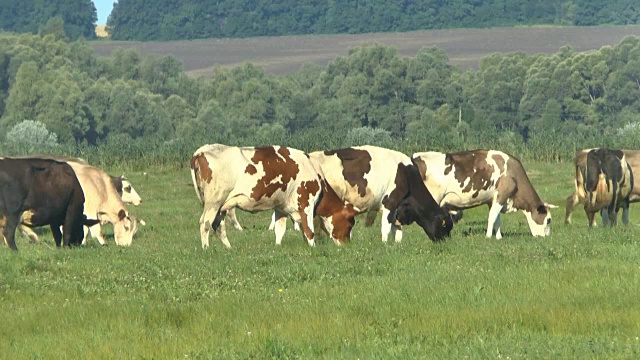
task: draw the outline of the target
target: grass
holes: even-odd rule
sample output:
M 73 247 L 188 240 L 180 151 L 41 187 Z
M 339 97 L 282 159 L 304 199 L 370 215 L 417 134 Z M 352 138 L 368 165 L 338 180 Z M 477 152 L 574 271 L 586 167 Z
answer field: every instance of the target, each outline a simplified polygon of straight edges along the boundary
M 43 243 L 34 245 L 19 237 L 17 253 L 0 247 L 0 354 L 6 359 L 73 358 L 208 359 L 231 358 L 368 358 L 509 358 L 513 359 L 560 358 L 638 358 L 640 351 L 640 214 L 632 207 L 631 226 L 612 229 L 587 229 L 584 211 L 575 212 L 573 226 L 563 224 L 564 200 L 571 191 L 571 172 L 569 164 L 526 164 L 535 187 L 546 201 L 562 206 L 553 212 L 553 235 L 548 238 L 531 238 L 523 214 L 502 214 L 503 240 L 484 239 L 487 207 L 467 211 L 447 242 L 432 244 L 417 226 L 407 226 L 402 244 L 382 244 L 378 227 L 364 228 L 360 217 L 351 244 L 338 248 L 325 238 L 316 248 L 309 248 L 295 231 L 289 229 L 281 247 L 274 246 L 274 235 L 266 230 L 271 214 L 238 214 L 246 231 L 227 230 L 233 249 L 227 250 L 213 237 L 209 251 L 201 250 L 197 223 L 201 210 L 186 170 L 126 174 L 143 198 L 142 206 L 130 209 L 146 221 L 130 248 L 116 248 L 111 237 L 111 246 L 100 247 L 94 239 L 87 247 L 68 250 L 56 249 L 48 232 L 43 228 Z

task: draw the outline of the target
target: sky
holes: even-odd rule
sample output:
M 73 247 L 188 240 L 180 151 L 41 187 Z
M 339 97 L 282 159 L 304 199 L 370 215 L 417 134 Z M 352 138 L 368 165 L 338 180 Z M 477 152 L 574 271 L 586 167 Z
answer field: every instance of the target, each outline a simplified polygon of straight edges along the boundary
M 118 1 L 114 0 L 93 0 L 95 6 L 97 11 L 97 18 L 98 16 L 97 24 L 99 25 L 106 24 L 107 19 L 113 7 L 113 3 Z

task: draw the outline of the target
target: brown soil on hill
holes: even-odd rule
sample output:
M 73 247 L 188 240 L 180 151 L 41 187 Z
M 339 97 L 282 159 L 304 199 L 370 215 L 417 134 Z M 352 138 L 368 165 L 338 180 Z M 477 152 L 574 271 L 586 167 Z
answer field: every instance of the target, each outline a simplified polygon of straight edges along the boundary
M 184 63 L 184 71 L 193 76 L 208 76 L 214 66 L 236 66 L 248 61 L 262 67 L 269 73 L 280 74 L 290 73 L 298 70 L 302 64 L 307 62 L 325 66 L 336 57 L 348 55 L 349 48 L 362 44 L 375 43 L 396 47 L 401 55 L 414 56 L 421 47 L 437 46 L 447 52 L 451 64 L 466 68 L 477 67 L 481 58 L 495 52 L 507 53 L 519 51 L 531 54 L 540 53 L 554 53 L 567 44 L 578 51 L 598 49 L 607 45 L 616 45 L 626 36 L 633 35 L 640 36 L 640 26 L 617 26 L 613 27 L 568 27 L 564 28 L 550 27 L 470 29 L 439 30 L 402 33 L 384 33 L 349 35 L 322 35 L 266 37 L 239 39 L 214 39 L 187 41 L 153 42 L 93 42 L 97 55 L 107 56 L 118 47 L 138 49 L 142 55 L 160 55 L 171 54 Z

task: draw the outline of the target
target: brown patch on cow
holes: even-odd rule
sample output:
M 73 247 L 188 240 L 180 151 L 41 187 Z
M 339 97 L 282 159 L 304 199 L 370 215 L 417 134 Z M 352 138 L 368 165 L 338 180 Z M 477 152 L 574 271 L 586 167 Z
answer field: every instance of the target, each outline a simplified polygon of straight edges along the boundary
M 265 174 L 262 178 L 258 180 L 256 186 L 252 189 L 251 198 L 257 201 L 264 196 L 270 197 L 278 190 L 285 191 L 290 181 L 295 179 L 299 171 L 299 165 L 291 158 L 289 149 L 282 147 L 277 150 L 271 145 L 266 147 L 256 147 L 254 155 L 251 159 L 255 165 L 261 163 Z M 272 182 L 280 177 L 279 182 Z
M 314 233 L 310 229 L 308 222 L 307 223 L 308 218 L 305 214 L 304 209 L 307 209 L 310 205 L 310 200 L 311 196 L 316 194 L 320 191 L 320 186 L 317 181 L 313 180 L 305 181 L 300 184 L 297 190 L 298 196 L 298 201 L 299 211 L 301 218 L 301 227 L 307 239 L 314 239 Z M 315 204 L 311 205 L 315 207 Z
M 492 157 L 492 158 L 496 163 L 501 174 L 502 172 L 503 174 L 504 170 L 505 161 L 502 156 L 495 154 Z
M 346 204 L 338 196 L 333 189 L 325 180 L 321 178 L 322 190 L 323 188 L 322 196 L 316 208 L 316 215 L 325 218 L 330 218 L 333 228 L 331 236 L 342 243 L 346 242 L 350 239 L 351 229 L 355 223 L 354 217 L 358 214 L 353 205 L 348 203 Z
M 345 149 L 332 150 L 323 152 L 327 156 L 331 156 L 335 154 L 342 162 L 343 170 L 342 174 L 344 178 L 351 186 L 356 188 L 360 197 L 365 197 L 368 182 L 363 176 L 371 171 L 371 156 L 368 151 L 351 148 L 343 148 Z
M 255 175 L 257 172 L 257 170 L 255 166 L 251 164 L 249 164 L 245 169 L 245 173 L 249 174 L 250 175 Z
M 199 154 L 195 155 L 191 158 L 191 169 L 193 169 L 196 175 L 201 180 L 210 183 L 212 179 L 212 170 L 210 169 L 208 161 L 204 153 Z
M 491 179 L 494 169 L 487 161 L 488 151 L 480 150 L 475 151 L 469 151 L 453 153 L 447 153 L 445 157 L 445 163 L 447 166 L 445 169 L 445 176 L 453 169 L 454 171 L 454 176 L 462 189 L 462 193 L 474 192 L 471 197 L 476 198 L 481 190 L 486 190 L 493 186 L 495 182 Z M 504 168 L 504 160 L 497 164 L 500 165 Z
M 118 216 L 119 220 L 123 220 L 127 215 L 125 210 L 124 209 L 120 209 L 118 213 Z
M 413 158 L 412 160 L 416 165 L 419 171 L 421 177 L 423 181 L 426 181 L 426 176 L 427 166 L 425 161 L 420 157 L 415 157 L 417 158 Z

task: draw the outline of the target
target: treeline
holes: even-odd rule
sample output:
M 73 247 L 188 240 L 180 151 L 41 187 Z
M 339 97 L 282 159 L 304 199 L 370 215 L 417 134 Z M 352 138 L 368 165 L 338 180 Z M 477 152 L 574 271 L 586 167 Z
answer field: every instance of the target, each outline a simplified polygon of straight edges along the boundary
M 163 149 L 190 149 L 203 143 L 222 142 L 230 144 L 286 144 L 309 150 L 345 145 L 371 143 L 397 148 L 454 150 L 475 147 L 490 147 L 547 160 L 569 159 L 575 149 L 584 146 L 640 146 L 640 38 L 629 36 L 616 46 L 588 52 L 577 52 L 566 46 L 553 55 L 495 54 L 481 60 L 479 69 L 463 71 L 448 64 L 447 54 L 436 48 L 424 48 L 413 57 L 400 57 L 395 48 L 373 45 L 350 49 L 349 56 L 336 58 L 324 69 L 310 64 L 287 76 L 270 75 L 250 63 L 231 69 L 216 68 L 210 79 L 188 77 L 183 73 L 181 64 L 174 57 L 143 57 L 134 50 L 117 50 L 108 58 L 97 57 L 91 47 L 83 41 L 67 43 L 53 36 L 0 34 L 0 135 L 2 144 L 15 146 L 41 131 L 28 124 L 44 124 L 47 130 L 29 143 L 44 141 L 85 152 L 103 151 L 105 144 L 114 144 L 116 152 L 139 159 L 153 155 L 144 153 L 146 145 L 170 157 Z M 45 148 L 39 145 L 23 148 L 19 151 L 34 152 Z
M 0 0 L 0 30 L 19 33 L 29 33 L 52 32 L 51 29 L 57 27 L 64 27 L 60 34 L 64 34 L 73 40 L 83 37 L 87 39 L 94 39 L 97 16 L 96 9 L 92 0 Z
M 397 0 L 368 0 L 346 1 L 306 0 L 222 0 L 214 1 L 192 0 L 119 0 L 108 19 L 107 28 L 114 40 L 164 40 L 227 37 L 275 36 L 298 34 L 327 34 L 381 32 L 398 32 L 424 29 L 488 27 L 544 24 L 567 25 L 636 24 L 640 18 L 640 6 L 636 0 L 549 0 L 541 1 L 519 0 L 455 0 L 451 1 Z

